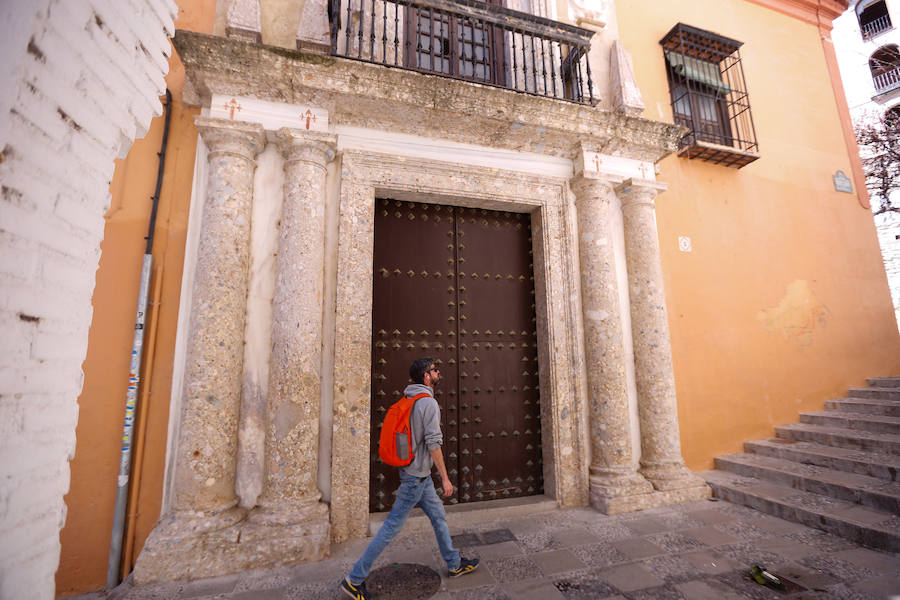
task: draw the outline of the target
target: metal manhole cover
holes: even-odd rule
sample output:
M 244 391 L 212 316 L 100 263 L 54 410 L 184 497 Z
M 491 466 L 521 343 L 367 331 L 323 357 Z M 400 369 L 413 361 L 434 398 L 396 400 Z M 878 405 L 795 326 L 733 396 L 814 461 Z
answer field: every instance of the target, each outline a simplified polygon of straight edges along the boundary
M 420 564 L 396 563 L 372 571 L 366 581 L 367 588 L 371 595 L 382 600 L 423 600 L 431 597 L 439 591 L 441 583 L 441 577 L 437 572 L 430 568 Z

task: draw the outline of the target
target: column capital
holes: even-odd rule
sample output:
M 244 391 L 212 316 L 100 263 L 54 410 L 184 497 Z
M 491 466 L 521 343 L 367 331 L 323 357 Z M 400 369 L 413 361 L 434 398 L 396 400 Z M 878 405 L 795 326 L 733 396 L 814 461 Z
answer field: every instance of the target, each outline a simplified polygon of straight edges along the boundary
M 667 183 L 652 180 L 636 179 L 629 178 L 624 180 L 616 186 L 615 191 L 621 202 L 623 209 L 631 205 L 644 204 L 652 206 L 655 198 L 658 194 L 669 188 Z
M 327 164 L 333 160 L 336 154 L 337 136 L 327 133 L 288 128 L 281 128 L 275 134 L 279 150 L 284 158 L 288 162 L 298 161 L 307 162 L 324 169 Z
M 259 124 L 199 116 L 195 120 L 195 125 L 208 149 L 210 154 L 219 153 L 228 153 L 236 155 L 253 162 L 256 156 L 266 147 L 266 136 L 264 128 Z
M 615 198 L 617 186 L 621 183 L 621 178 L 617 178 L 591 174 L 579 173 L 569 180 L 570 187 L 575 194 L 575 199 L 576 205 L 592 199 L 598 199 L 610 202 Z

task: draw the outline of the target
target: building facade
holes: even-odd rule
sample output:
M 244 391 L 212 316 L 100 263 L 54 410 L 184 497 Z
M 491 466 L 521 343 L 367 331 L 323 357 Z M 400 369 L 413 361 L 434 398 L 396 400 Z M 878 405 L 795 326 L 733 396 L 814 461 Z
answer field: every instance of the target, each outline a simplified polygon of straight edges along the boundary
M 895 24 L 900 15 L 900 4 L 887 0 L 853 2 L 846 12 L 834 21 L 834 38 L 845 91 L 854 123 L 864 125 L 897 113 L 900 102 L 900 35 Z M 876 213 L 875 220 L 898 323 L 900 324 L 900 221 L 898 212 Z M 900 204 L 895 192 L 892 196 L 892 205 Z M 876 202 L 872 211 L 879 211 L 882 203 Z
M 383 411 L 403 388 L 410 360 L 425 354 L 439 362 L 447 383 L 439 392 L 456 504 L 535 496 L 608 514 L 705 497 L 709 491 L 695 471 L 711 468 L 713 457 L 763 436 L 869 376 L 897 374 L 900 348 L 893 312 L 828 32 L 844 3 L 729 0 L 715 4 L 640 0 L 488 3 L 466 1 L 390 2 L 181 1 L 170 71 L 170 130 L 160 118 L 116 170 L 98 274 L 57 587 L 61 596 L 102 587 L 106 573 L 140 264 L 161 145 L 168 147 L 162 167 L 147 329 L 121 563 L 138 583 L 204 576 L 323 557 L 332 543 L 368 535 L 369 515 L 391 505 L 392 473 L 378 466 L 373 449 Z

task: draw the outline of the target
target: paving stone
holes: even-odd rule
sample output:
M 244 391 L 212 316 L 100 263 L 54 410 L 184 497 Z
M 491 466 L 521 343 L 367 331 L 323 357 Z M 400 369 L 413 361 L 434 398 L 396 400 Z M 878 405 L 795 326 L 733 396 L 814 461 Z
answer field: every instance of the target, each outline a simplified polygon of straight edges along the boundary
M 667 524 L 660 520 L 655 518 L 640 518 L 627 521 L 624 522 L 624 525 L 639 535 L 643 535 L 664 532 L 670 529 Z
M 688 561 L 685 555 L 677 554 L 673 555 L 662 555 L 646 559 L 640 562 L 642 566 L 667 583 L 679 583 L 695 579 L 702 578 L 705 574 L 703 570 L 696 565 Z
M 834 554 L 826 553 L 811 556 L 801 559 L 798 563 L 814 571 L 825 573 L 841 573 L 840 579 L 847 583 L 852 583 L 859 580 L 876 576 L 879 573 L 863 565 L 858 565 L 850 562 Z
M 614 598 L 619 599 L 618 590 L 605 581 L 595 576 L 566 578 L 554 581 L 554 585 L 566 600 L 595 600 L 605 598 L 611 599 Z
M 752 545 L 768 552 L 773 552 L 788 560 L 795 561 L 820 553 L 819 549 L 795 540 L 776 537 L 777 538 L 762 538 L 753 540 Z
M 635 532 L 627 527 L 620 521 L 605 520 L 600 523 L 588 528 L 597 538 L 601 542 L 605 541 L 608 542 L 627 539 L 635 537 Z
M 504 583 L 525 580 L 534 579 L 540 576 L 540 571 L 535 563 L 530 557 L 522 556 L 518 557 L 502 559 L 489 562 L 490 568 L 497 582 Z
M 891 573 L 900 573 L 900 556 L 876 551 L 864 548 L 854 548 L 835 553 L 834 556 L 847 561 L 855 565 L 868 568 L 876 572 Z
M 703 548 L 703 543 L 677 532 L 670 532 L 668 533 L 662 533 L 646 536 L 646 539 L 666 552 L 680 552 L 693 550 Z
M 512 541 L 516 541 L 516 538 L 509 529 L 503 528 L 505 529 L 496 529 L 479 533 L 478 537 L 481 539 L 481 543 L 486 545 Z
M 227 596 L 227 600 L 284 600 L 288 589 L 282 588 L 273 589 L 250 591 L 231 594 Z
M 505 588 L 509 595 L 516 600 L 565 600 L 565 596 L 558 590 L 552 582 L 548 581 L 531 582 L 525 581 L 509 583 Z
M 665 583 L 664 581 L 639 564 L 627 564 L 606 569 L 600 572 L 600 577 L 622 592 L 631 592 L 652 587 L 657 587 Z
M 497 544 L 479 546 L 472 548 L 469 554 L 485 560 L 496 560 L 515 557 L 519 556 L 523 556 L 523 550 L 517 542 L 504 542 Z
M 717 546 L 739 542 L 742 539 L 732 533 L 723 531 L 712 526 L 702 526 L 679 531 L 682 535 L 695 540 L 707 546 Z
M 664 585 L 657 587 L 644 589 L 629 593 L 628 598 L 632 600 L 684 600 L 684 595 L 671 585 Z
M 858 546 L 847 539 L 836 536 L 829 533 L 814 529 L 807 529 L 806 531 L 800 532 L 786 536 L 786 538 L 798 541 L 816 548 L 821 552 L 835 552 L 855 548 Z
M 585 567 L 584 563 L 580 560 L 569 550 L 558 550 L 543 553 L 533 554 L 529 557 L 538 565 L 544 575 L 550 575 L 583 569 Z
M 579 545 L 583 545 L 596 543 L 600 541 L 593 533 L 583 528 L 576 529 L 566 529 L 554 532 L 551 536 L 552 541 L 556 547 L 567 547 Z
M 884 575 L 863 580 L 851 585 L 852 589 L 875 595 L 882 598 L 895 598 L 900 595 L 900 576 L 896 575 Z
M 732 544 L 720 547 L 716 550 L 723 555 L 735 561 L 743 567 L 748 568 L 753 565 L 763 565 L 772 564 L 782 561 L 781 556 L 773 550 L 760 548 L 755 544 L 748 542 L 740 544 Z
M 714 586 L 707 582 L 696 580 L 674 585 L 675 589 L 679 592 L 684 600 L 743 600 L 745 597 L 733 591 L 720 589 L 720 586 Z
M 713 525 L 730 523 L 735 520 L 735 516 L 719 509 L 706 509 L 694 511 L 689 513 L 692 518 L 709 525 Z
M 631 539 L 614 542 L 610 544 L 612 546 L 628 558 L 639 559 L 661 554 L 664 552 L 662 548 L 648 540 L 644 538 L 633 538 Z
M 741 564 L 728 558 L 728 557 L 709 551 L 701 551 L 687 554 L 683 556 L 689 563 L 695 566 L 702 572 L 708 574 L 719 574 L 737 570 L 743 568 Z
M 735 536 L 744 541 L 771 536 L 771 532 L 765 530 L 755 525 L 754 522 L 747 520 L 736 520 L 729 523 L 719 524 L 714 527 L 725 533 Z
M 449 592 L 450 597 L 454 600 L 509 600 L 509 597 L 493 585 L 488 586 L 484 586 L 453 592 Z
M 610 545 L 604 544 L 595 544 L 595 545 L 572 547 L 571 551 L 586 565 L 603 568 L 613 565 L 628 562 L 629 558 Z
M 289 587 L 283 596 L 283 600 L 335 600 L 346 599 L 347 595 L 339 588 L 339 581 L 331 584 L 324 582 L 315 582 L 304 585 L 294 585 Z M 397 596 L 378 596 L 386 599 L 397 600 Z M 249 595 L 248 599 L 256 597 Z
M 471 533 L 464 533 L 451 536 L 451 540 L 455 548 L 468 548 L 474 546 L 481 545 L 482 542 L 478 535 Z

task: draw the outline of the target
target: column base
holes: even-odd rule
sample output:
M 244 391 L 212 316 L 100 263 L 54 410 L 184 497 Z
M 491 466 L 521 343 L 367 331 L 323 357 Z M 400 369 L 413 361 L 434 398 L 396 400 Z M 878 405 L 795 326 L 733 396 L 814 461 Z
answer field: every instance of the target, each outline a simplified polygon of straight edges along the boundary
M 183 517 L 176 515 L 163 519 L 151 533 L 135 565 L 134 574 L 135 586 L 177 580 L 195 580 L 260 568 L 267 568 L 289 564 L 318 561 L 327 557 L 330 547 L 330 525 L 325 504 L 318 503 L 308 514 L 275 515 L 271 512 L 260 519 L 254 515 L 221 529 L 204 530 L 189 526 Z
M 707 499 L 712 496 L 710 489 L 705 483 L 701 486 L 689 487 L 664 491 L 655 490 L 648 493 L 607 498 L 597 498 L 597 504 L 593 494 L 591 500 L 592 506 L 597 510 L 607 515 L 612 515 L 651 509 L 674 504 Z
M 638 471 L 642 475 L 652 484 L 653 488 L 659 491 L 666 491 L 697 487 L 706 485 L 703 479 L 696 475 L 682 463 L 670 463 L 668 464 L 642 465 Z
M 590 499 L 591 505 L 599 510 L 613 499 L 622 500 L 651 493 L 653 489 L 649 482 L 635 472 L 625 473 L 607 473 L 599 474 L 595 472 L 590 477 Z

